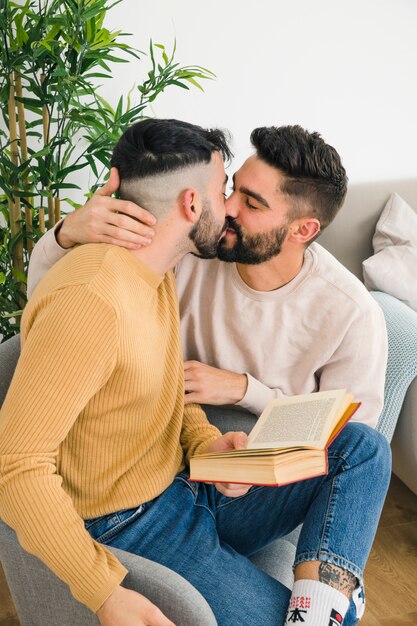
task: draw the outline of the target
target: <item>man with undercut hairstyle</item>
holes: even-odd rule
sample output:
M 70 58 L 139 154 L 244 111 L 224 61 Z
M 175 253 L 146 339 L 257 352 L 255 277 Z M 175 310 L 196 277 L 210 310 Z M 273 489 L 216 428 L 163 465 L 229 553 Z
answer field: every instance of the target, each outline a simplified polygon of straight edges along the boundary
M 390 453 L 386 440 L 374 430 L 382 406 L 387 350 L 386 332 L 382 312 L 361 283 L 314 240 L 333 219 L 343 203 L 347 187 L 347 177 L 337 152 L 316 133 L 310 133 L 298 126 L 258 128 L 251 135 L 254 152 L 233 176 L 233 191 L 226 201 L 226 230 L 218 245 L 218 259 L 204 260 L 187 254 L 175 267 L 180 303 L 182 341 L 184 350 L 185 406 L 203 402 L 209 415 L 227 409 L 246 411 L 248 424 L 257 418 L 270 398 L 346 387 L 363 405 L 329 450 L 329 475 L 278 488 L 255 488 L 233 500 L 218 495 L 212 501 L 205 499 L 211 487 L 195 485 L 196 499 L 215 522 L 220 540 L 240 554 L 248 555 L 303 523 L 295 560 L 295 582 L 286 612 L 281 612 L 283 593 L 266 575 L 254 575 L 241 560 L 238 567 L 249 582 L 236 593 L 236 571 L 220 565 L 213 576 L 216 590 L 228 576 L 234 616 L 230 619 L 215 611 L 219 624 L 278 624 L 302 622 L 306 626 L 327 626 L 335 619 L 346 626 L 357 623 L 363 607 L 363 570 L 372 544 L 390 475 Z M 85 207 L 70 215 L 39 242 L 32 257 L 30 279 L 32 285 L 46 268 L 76 242 L 109 241 L 130 249 L 153 249 L 151 220 L 143 209 L 127 201 L 109 197 L 118 187 L 117 171 L 112 170 L 109 182 Z M 192 582 L 197 585 L 199 567 L 196 562 Z M 218 598 L 224 610 L 225 597 L 218 592 Z M 137 331 L 141 336 L 146 330 L 139 322 Z
M 214 256 L 225 225 L 224 195 L 226 182 L 223 159 L 231 155 L 224 133 L 173 120 L 146 120 L 129 128 L 114 148 L 113 161 L 122 176 L 121 192 L 140 202 L 147 199 L 158 208 L 158 231 L 153 248 L 130 251 L 106 243 L 78 247 L 58 263 L 37 288 L 21 319 L 22 351 L 11 386 L 0 412 L 0 516 L 15 530 L 24 548 L 37 556 L 68 584 L 74 596 L 97 614 L 103 626 L 142 624 L 167 626 L 173 623 L 144 597 L 119 585 L 128 572 L 105 546 L 107 539 L 115 546 L 120 530 L 128 534 L 142 522 L 173 503 L 178 515 L 157 514 L 166 523 L 158 528 L 166 542 L 186 550 L 187 512 L 191 505 L 190 490 L 183 474 L 189 456 L 201 450 L 233 448 L 245 442 L 244 433 L 232 433 L 222 436 L 196 404 L 185 407 L 177 296 L 172 269 L 186 252 L 208 257 Z M 138 532 L 134 540 L 145 548 L 147 542 L 164 553 L 163 541 L 147 539 L 145 530 L 143 540 Z M 231 495 L 242 493 L 242 488 L 224 485 L 218 488 Z M 184 537 L 177 533 L 183 522 Z M 137 333 L 138 324 L 146 333 Z

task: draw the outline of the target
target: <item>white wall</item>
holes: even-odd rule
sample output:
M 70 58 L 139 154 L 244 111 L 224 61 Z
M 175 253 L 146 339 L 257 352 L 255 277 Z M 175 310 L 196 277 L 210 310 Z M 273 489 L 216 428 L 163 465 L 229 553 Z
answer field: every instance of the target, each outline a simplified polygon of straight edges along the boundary
M 183 64 L 201 64 L 217 73 L 217 80 L 205 85 L 205 94 L 194 90 L 187 92 L 174 87 L 155 102 L 154 111 L 158 117 L 175 117 L 204 125 L 219 125 L 230 129 L 233 135 L 237 167 L 250 151 L 249 134 L 254 127 L 264 125 L 300 124 L 310 130 L 317 130 L 340 152 L 352 183 L 376 180 L 410 178 L 416 175 L 417 113 L 417 2 L 413 0 L 269 0 L 208 0 L 202 2 L 187 0 L 125 0 L 110 12 L 107 25 L 133 33 L 131 43 L 146 50 L 150 37 L 169 46 L 177 37 L 177 58 Z M 132 61 L 128 66 L 114 65 L 115 79 L 103 90 L 110 100 L 118 93 L 124 92 L 149 69 L 148 63 Z

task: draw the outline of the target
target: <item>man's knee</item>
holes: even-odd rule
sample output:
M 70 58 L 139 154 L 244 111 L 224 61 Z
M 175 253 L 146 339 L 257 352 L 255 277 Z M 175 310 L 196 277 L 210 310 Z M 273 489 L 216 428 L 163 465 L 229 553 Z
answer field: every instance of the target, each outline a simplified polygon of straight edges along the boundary
M 380 482 L 385 482 L 388 486 L 391 474 L 391 448 L 386 438 L 378 431 L 365 424 L 357 422 L 351 422 L 345 429 L 348 437 L 351 443 L 355 443 L 354 449 L 361 459 L 367 466 L 374 477 Z

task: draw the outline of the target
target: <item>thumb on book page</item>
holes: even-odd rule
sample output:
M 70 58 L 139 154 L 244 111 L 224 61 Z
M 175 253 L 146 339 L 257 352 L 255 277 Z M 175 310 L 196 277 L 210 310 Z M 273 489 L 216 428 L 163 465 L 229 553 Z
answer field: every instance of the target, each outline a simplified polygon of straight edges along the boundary
M 219 452 L 236 449 L 245 449 L 247 445 L 248 438 L 245 432 L 235 432 L 231 431 L 224 434 L 218 439 L 211 443 L 208 448 L 208 452 Z
M 233 443 L 232 448 L 235 449 L 246 449 L 248 441 L 248 436 L 243 432 L 232 432 L 234 433 L 229 433 L 234 436 L 233 437 Z

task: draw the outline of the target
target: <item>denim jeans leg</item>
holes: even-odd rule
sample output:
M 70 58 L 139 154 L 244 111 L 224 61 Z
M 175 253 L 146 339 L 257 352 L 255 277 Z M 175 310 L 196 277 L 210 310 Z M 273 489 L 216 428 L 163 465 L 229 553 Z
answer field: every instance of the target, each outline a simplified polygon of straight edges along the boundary
M 220 540 L 217 534 L 214 487 L 189 483 L 185 476 L 179 475 L 170 487 L 157 498 L 137 509 L 129 511 L 121 511 L 97 520 L 86 520 L 86 526 L 93 538 L 102 543 L 114 546 L 145 557 L 172 569 L 189 581 L 204 596 L 211 607 L 220 626 L 283 626 L 290 593 L 283 585 L 259 569 L 248 559 Z
M 213 486 L 189 483 L 184 476 L 178 476 L 172 485 L 156 499 L 132 511 L 124 511 L 85 523 L 95 540 L 138 554 L 169 567 L 191 582 L 207 600 L 216 616 L 219 626 L 281 626 L 284 622 L 290 593 L 284 586 L 254 566 L 246 557 L 304 522 L 297 550 L 296 564 L 310 559 L 328 561 L 349 569 L 362 581 L 362 572 L 371 547 L 390 477 L 390 453 L 388 444 L 381 435 L 362 424 L 348 424 L 329 450 L 329 475 L 277 488 L 254 487 L 243 497 L 229 498 L 221 495 Z M 352 607 L 344 620 L 344 626 L 355 624 L 357 617 Z
M 245 496 L 235 499 L 217 496 L 217 520 L 220 538 L 232 546 L 240 553 L 250 555 L 273 540 L 289 532 L 299 524 L 303 525 L 297 549 L 295 565 L 308 560 L 322 560 L 336 564 L 352 572 L 362 584 L 363 570 L 370 551 L 389 483 L 391 468 L 390 448 L 384 436 L 363 424 L 352 423 L 347 425 L 329 449 L 329 475 L 277 488 L 254 488 Z M 356 612 L 352 609 L 345 619 L 346 626 L 356 623 L 356 619 L 348 616 Z
M 324 560 L 340 566 L 355 574 L 363 586 L 363 571 L 371 549 L 389 484 L 391 473 L 391 454 L 389 444 L 380 433 L 362 424 L 349 424 L 329 449 L 329 480 L 325 490 L 318 495 L 312 504 L 303 526 L 298 544 L 295 565 L 306 560 Z

